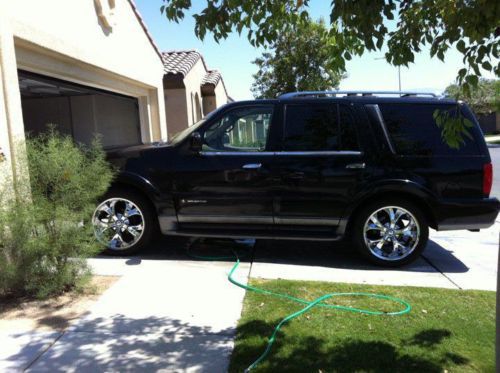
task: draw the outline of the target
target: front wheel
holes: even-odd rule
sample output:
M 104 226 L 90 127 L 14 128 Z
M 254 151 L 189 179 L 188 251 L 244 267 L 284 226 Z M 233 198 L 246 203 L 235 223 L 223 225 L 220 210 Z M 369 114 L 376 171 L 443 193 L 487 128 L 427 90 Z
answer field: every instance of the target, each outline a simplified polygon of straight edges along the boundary
M 428 241 L 428 224 L 422 211 L 414 204 L 402 199 L 389 199 L 370 204 L 357 215 L 354 225 L 353 236 L 358 251 L 366 258 L 375 264 L 388 267 L 395 267 L 410 263 L 418 258 L 423 251 Z
M 151 204 L 142 195 L 126 190 L 120 190 L 116 189 L 109 192 L 104 199 L 97 207 L 93 215 L 92 221 L 96 238 L 105 248 L 104 253 L 111 255 L 129 255 L 135 253 L 143 248 L 149 243 L 154 232 L 155 225 L 154 218 L 154 212 Z

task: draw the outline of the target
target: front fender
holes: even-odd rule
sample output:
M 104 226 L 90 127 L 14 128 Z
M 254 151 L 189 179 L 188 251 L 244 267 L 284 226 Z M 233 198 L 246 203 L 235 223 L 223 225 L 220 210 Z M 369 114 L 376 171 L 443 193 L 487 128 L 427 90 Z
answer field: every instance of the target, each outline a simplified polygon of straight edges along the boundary
M 128 171 L 124 171 L 119 173 L 117 177 L 113 180 L 111 187 L 120 186 L 130 186 L 134 188 L 138 189 L 154 202 L 158 201 L 160 197 L 160 192 L 158 188 L 154 184 L 144 177 L 136 173 Z

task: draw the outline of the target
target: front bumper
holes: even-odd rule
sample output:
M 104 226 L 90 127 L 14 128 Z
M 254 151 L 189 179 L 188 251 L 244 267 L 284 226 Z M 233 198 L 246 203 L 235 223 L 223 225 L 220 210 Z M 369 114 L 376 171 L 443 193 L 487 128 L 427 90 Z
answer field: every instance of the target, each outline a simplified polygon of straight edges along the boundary
M 466 229 L 471 230 L 488 228 L 494 224 L 500 209 L 500 203 L 498 199 L 494 198 L 483 198 L 485 199 L 463 200 L 446 200 L 438 202 L 434 207 L 434 214 L 436 221 L 437 231 L 450 230 L 461 230 Z

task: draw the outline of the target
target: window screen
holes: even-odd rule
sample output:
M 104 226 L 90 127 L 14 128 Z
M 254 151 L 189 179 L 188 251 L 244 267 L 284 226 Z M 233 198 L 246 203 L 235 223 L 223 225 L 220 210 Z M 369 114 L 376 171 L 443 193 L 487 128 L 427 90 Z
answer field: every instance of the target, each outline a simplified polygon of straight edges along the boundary
M 306 105 L 287 105 L 286 110 L 286 115 L 283 150 L 290 151 L 333 151 L 339 149 L 339 132 L 337 120 L 336 105 L 326 104 L 310 104 Z
M 463 117 L 457 105 L 433 104 L 379 104 L 385 124 L 392 142 L 398 154 L 407 155 L 419 155 L 423 156 L 442 155 L 474 155 L 479 154 L 478 148 L 474 141 L 473 134 L 470 127 L 467 129 L 468 135 L 463 133 L 460 137 L 464 140 L 459 149 L 455 149 L 449 146 L 442 135 L 442 128 L 439 127 L 434 118 L 434 113 L 443 113 L 451 118 L 458 118 L 472 123 Z

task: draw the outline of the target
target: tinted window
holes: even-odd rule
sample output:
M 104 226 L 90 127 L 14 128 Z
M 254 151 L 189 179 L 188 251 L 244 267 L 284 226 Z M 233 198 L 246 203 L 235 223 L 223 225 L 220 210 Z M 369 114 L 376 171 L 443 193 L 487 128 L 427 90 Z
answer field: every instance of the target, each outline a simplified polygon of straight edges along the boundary
M 207 128 L 203 135 L 204 140 L 203 151 L 262 151 L 266 148 L 267 137 L 272 116 L 273 110 L 273 106 L 259 106 L 236 109 L 231 111 L 226 114 L 219 120 Z
M 339 133 L 337 120 L 336 105 L 320 104 L 309 104 L 307 105 L 287 105 L 286 110 L 286 119 L 285 124 L 283 149 L 287 151 L 308 151 L 339 150 Z
M 340 128 L 340 135 L 341 145 L 340 150 L 353 151 L 359 151 L 359 145 L 355 125 L 355 120 L 352 111 L 349 107 L 342 105 L 339 106 Z
M 457 105 L 411 104 L 379 104 L 385 124 L 392 142 L 398 154 L 409 155 L 475 155 L 479 153 L 477 145 L 474 142 L 471 128 L 466 128 L 467 133 L 459 134 L 461 141 L 459 150 L 450 147 L 443 136 L 443 127 L 438 126 L 435 119 L 436 114 L 443 115 L 453 120 L 459 119 L 461 123 L 465 123 L 465 126 L 470 126 L 474 124 L 462 116 Z

